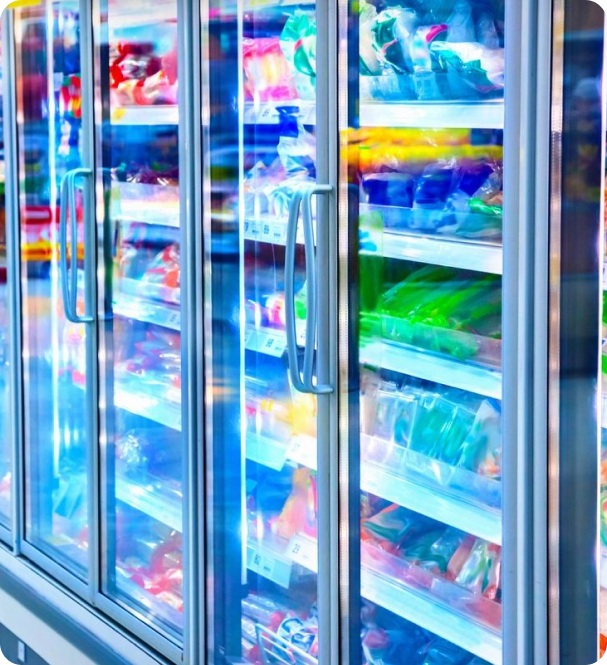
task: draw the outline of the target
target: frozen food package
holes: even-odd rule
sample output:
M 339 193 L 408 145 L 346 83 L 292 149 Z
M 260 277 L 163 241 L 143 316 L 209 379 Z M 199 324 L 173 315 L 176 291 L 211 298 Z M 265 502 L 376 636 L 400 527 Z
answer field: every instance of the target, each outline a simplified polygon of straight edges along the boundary
M 262 102 L 277 101 L 285 101 L 297 99 L 298 95 L 292 73 L 281 47 L 279 37 L 258 37 L 254 39 L 248 38 L 243 39 L 243 61 L 245 73 L 245 93 L 248 100 L 258 100 Z
M 314 15 L 302 10 L 296 10 L 287 20 L 280 37 L 280 45 L 291 68 L 299 97 L 303 100 L 315 100 L 316 54 L 316 23 Z

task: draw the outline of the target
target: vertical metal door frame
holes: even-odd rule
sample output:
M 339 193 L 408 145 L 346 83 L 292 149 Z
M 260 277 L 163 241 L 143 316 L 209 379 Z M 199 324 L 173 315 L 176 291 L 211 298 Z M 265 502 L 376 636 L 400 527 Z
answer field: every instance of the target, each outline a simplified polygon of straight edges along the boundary
M 335 389 L 329 395 L 317 395 L 318 423 L 317 435 L 318 467 L 318 559 L 319 663 L 340 663 L 339 610 L 339 477 L 338 414 L 339 392 L 337 388 L 338 371 L 337 314 L 338 309 L 337 208 L 339 173 L 339 135 L 337 91 L 338 87 L 338 4 L 329 0 L 316 0 L 317 45 L 316 50 L 316 172 L 318 185 L 332 185 L 332 192 L 327 196 L 317 197 L 318 274 L 329 278 L 320 280 L 319 297 L 317 379 L 319 385 L 332 385 Z
M 358 224 L 351 222 L 357 218 L 357 195 L 353 195 L 349 171 L 349 155 L 350 131 L 359 127 L 359 55 L 358 12 L 352 0 L 339 0 L 337 39 L 339 47 L 337 71 L 338 81 L 338 116 L 336 120 L 339 136 L 338 238 L 336 251 L 338 263 L 338 372 L 338 427 L 339 455 L 338 466 L 339 498 L 339 623 L 340 653 L 342 662 L 357 665 L 361 662 L 361 620 L 360 492 L 361 482 L 359 405 L 358 322 L 352 311 L 357 311 L 356 296 L 359 278 L 358 259 Z
M 9 333 L 10 365 L 10 378 L 9 383 L 11 414 L 12 484 L 11 488 L 12 508 L 12 521 L 10 539 L 6 541 L 11 544 L 15 555 L 20 555 L 23 532 L 23 393 L 21 309 L 21 255 L 19 225 L 20 216 L 19 197 L 19 166 L 17 140 L 16 86 L 12 84 L 16 79 L 13 15 L 10 10 L 5 10 L 2 16 L 3 122 L 4 126 L 6 251 L 10 326 Z
M 205 645 L 204 617 L 200 609 L 204 608 L 205 588 L 203 575 L 205 558 L 204 535 L 204 417 L 202 381 L 204 374 L 203 333 L 204 322 L 203 315 L 202 197 L 201 78 L 202 59 L 200 3 L 189 0 L 178 0 L 179 57 L 180 167 L 181 256 L 182 266 L 181 294 L 182 302 L 182 385 L 186 386 L 182 399 L 182 416 L 185 452 L 184 477 L 184 589 L 185 611 L 184 661 L 192 665 L 204 663 Z
M 506 55 L 504 189 L 503 366 L 502 432 L 503 440 L 503 600 L 503 663 L 525 665 L 545 663 L 546 634 L 546 478 L 547 404 L 546 383 L 547 369 L 546 332 L 548 328 L 547 285 L 547 230 L 548 214 L 547 187 L 548 177 L 550 49 L 550 1 L 534 0 L 530 2 L 506 2 Z
M 99 376 L 98 368 L 99 344 L 97 290 L 97 280 L 93 280 L 95 287 L 93 291 L 93 301 L 94 323 L 86 326 L 86 408 L 88 447 L 88 497 L 89 579 L 90 599 L 93 603 L 100 585 L 100 483 L 99 460 Z M 82 105 L 82 166 L 95 172 L 95 92 L 92 9 L 90 0 L 80 0 L 79 10 L 80 36 Z M 85 255 L 85 272 L 88 276 L 90 270 L 96 275 L 98 262 L 97 247 L 96 199 L 94 187 L 85 189 L 88 198 L 86 210 L 90 211 L 91 218 L 84 231 Z M 94 176 L 93 183 L 97 183 Z

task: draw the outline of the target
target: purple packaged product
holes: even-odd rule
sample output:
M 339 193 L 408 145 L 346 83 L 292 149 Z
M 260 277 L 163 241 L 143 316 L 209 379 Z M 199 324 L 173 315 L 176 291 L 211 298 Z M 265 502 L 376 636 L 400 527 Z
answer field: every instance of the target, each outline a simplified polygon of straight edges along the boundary
M 415 190 L 415 179 L 411 175 L 404 173 L 389 172 L 387 173 L 380 173 L 370 174 L 363 177 L 363 187 L 369 204 L 376 205 L 399 206 L 397 207 L 411 208 L 413 205 Z

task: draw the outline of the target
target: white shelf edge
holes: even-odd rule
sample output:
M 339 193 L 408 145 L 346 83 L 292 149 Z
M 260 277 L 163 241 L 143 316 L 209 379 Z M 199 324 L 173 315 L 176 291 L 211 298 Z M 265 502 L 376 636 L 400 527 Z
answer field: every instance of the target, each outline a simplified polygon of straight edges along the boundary
M 113 107 L 111 114 L 111 124 L 115 126 L 123 125 L 130 126 L 177 126 L 179 123 L 179 109 L 177 105 L 134 105 L 130 106 Z
M 181 332 L 181 313 L 179 308 L 172 308 L 168 305 L 156 304 L 137 297 L 126 296 L 122 293 L 116 300 L 113 305 L 113 314 L 121 317 L 166 328 L 177 332 Z
M 460 102 L 401 102 L 363 101 L 360 107 L 360 126 L 365 127 L 436 128 L 489 129 L 504 129 L 504 105 L 500 102 L 472 102 L 468 103 Z
M 394 233 L 386 231 L 369 233 L 369 239 L 377 246 L 378 250 L 362 250 L 362 254 L 383 256 L 387 258 L 406 260 L 431 265 L 437 265 L 499 275 L 503 274 L 503 252 L 501 247 L 491 245 L 430 236 Z
M 136 3 L 132 3 L 128 10 L 124 11 L 127 7 L 127 3 L 117 3 L 122 9 L 116 10 L 113 6 L 109 12 L 109 26 L 112 31 L 128 28 L 135 28 L 167 22 L 177 22 L 177 17 L 176 8 L 173 2 L 168 2 L 161 0 L 156 0 L 155 4 L 151 10 L 150 5 L 146 3 L 140 3 L 140 9 L 143 11 L 135 11 L 133 7 Z
M 150 395 L 143 391 L 135 391 L 132 385 L 126 386 L 117 381 L 114 391 L 114 406 L 133 414 L 147 419 L 174 430 L 181 432 L 182 427 L 181 418 L 181 405 L 167 399 L 163 399 Z M 163 390 L 157 386 L 151 387 L 158 393 Z
M 361 489 L 425 516 L 498 545 L 502 546 L 502 529 L 500 513 L 438 492 L 402 477 L 392 476 L 371 464 L 363 464 L 361 470 Z
M 502 377 L 500 371 L 473 364 L 469 364 L 443 356 L 435 355 L 429 352 L 385 342 L 372 342 L 361 348 L 360 357 L 361 364 L 366 364 L 398 372 L 406 375 L 459 389 L 495 399 L 502 399 Z
M 361 254 L 416 262 L 426 264 L 465 269 L 490 274 L 502 275 L 503 271 L 503 252 L 501 246 L 426 235 L 402 234 L 385 231 L 386 232 L 370 232 L 367 238 L 377 246 L 377 250 L 361 250 Z M 261 242 L 282 246 L 286 244 L 286 222 L 281 218 L 265 216 L 257 220 L 249 219 L 245 221 L 244 239 L 248 241 Z M 298 243 L 303 244 L 303 232 L 297 238 Z
M 361 582 L 362 596 L 374 603 L 383 607 L 417 625 L 496 665 L 502 665 L 502 642 L 499 634 L 479 624 L 474 620 L 445 607 L 430 597 L 393 584 L 388 580 L 363 566 L 361 573 Z M 264 544 L 250 541 L 247 545 L 248 568 L 282 586 L 287 576 L 284 566 L 289 566 L 289 579 L 292 565 L 298 563 L 314 573 L 318 573 L 318 559 L 296 560 L 289 557 L 287 552 L 280 552 Z M 305 536 L 296 535 L 291 541 L 299 539 L 317 549 L 315 542 Z M 256 567 L 250 565 L 250 557 L 257 554 L 260 559 Z
M 117 500 L 145 514 L 159 522 L 180 533 L 183 533 L 183 514 L 182 505 L 171 501 L 168 497 L 155 496 L 137 483 L 131 481 L 123 475 L 117 475 L 115 488 Z
M 499 634 L 435 602 L 430 598 L 393 584 L 387 579 L 363 567 L 361 575 L 361 588 L 362 596 L 374 603 L 387 609 L 397 615 L 447 640 L 473 654 L 495 665 L 502 665 L 502 640 Z
M 316 101 L 295 99 L 293 100 L 258 102 L 249 101 L 244 104 L 243 120 L 244 124 L 274 125 L 278 124 L 280 115 L 277 109 L 285 107 L 298 108 L 296 115 L 302 124 L 311 126 L 316 124 Z
M 361 490 L 370 493 L 447 525 L 451 526 L 498 545 L 502 546 L 502 533 L 501 512 L 444 494 L 402 477 L 394 476 L 370 463 L 362 462 L 361 469 Z M 296 463 L 313 470 L 317 470 L 317 441 L 313 437 L 301 436 L 294 438 L 288 445 L 253 433 L 247 433 L 247 459 L 278 471 L 282 469 L 287 461 Z

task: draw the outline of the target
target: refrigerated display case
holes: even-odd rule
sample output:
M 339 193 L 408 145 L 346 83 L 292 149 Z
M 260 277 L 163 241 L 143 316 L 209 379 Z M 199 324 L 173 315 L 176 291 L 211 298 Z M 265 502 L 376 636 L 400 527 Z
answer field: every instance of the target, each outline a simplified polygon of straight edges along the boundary
M 18 208 L 9 222 L 18 231 L 19 253 L 9 264 L 7 344 L 18 349 L 20 364 L 6 379 L 17 397 L 17 423 L 6 438 L 16 453 L 0 486 L 0 516 L 6 481 L 15 481 L 13 553 L 0 549 L 0 593 L 9 573 L 45 601 L 55 629 L 87 645 L 92 633 L 128 662 L 233 665 L 527 665 L 550 662 L 574 665 L 593 652 L 583 640 L 597 632 L 587 608 L 599 591 L 596 571 L 587 559 L 599 526 L 579 519 L 578 471 L 586 479 L 585 505 L 597 505 L 592 462 L 598 460 L 588 355 L 582 382 L 565 383 L 582 340 L 594 351 L 589 335 L 557 347 L 573 301 L 597 314 L 598 273 L 563 282 L 562 301 L 552 281 L 575 258 L 573 222 L 562 239 L 557 230 L 557 200 L 566 223 L 584 203 L 577 241 L 595 251 L 595 136 L 603 127 L 586 113 L 587 85 L 572 116 L 581 122 L 580 144 L 564 142 L 570 200 L 558 188 L 558 119 L 580 78 L 598 75 L 573 36 L 566 49 L 558 6 L 500 0 L 204 0 L 46 0 L 10 14 L 5 39 L 15 57 L 17 141 L 7 157 L 11 171 L 20 174 Z M 559 48 L 583 63 L 563 80 Z M 564 630 L 574 615 L 567 602 L 577 605 L 576 638 Z M 556 380 L 554 352 L 562 352 L 562 383 Z M 553 447 L 553 427 L 558 427 L 563 446 Z

